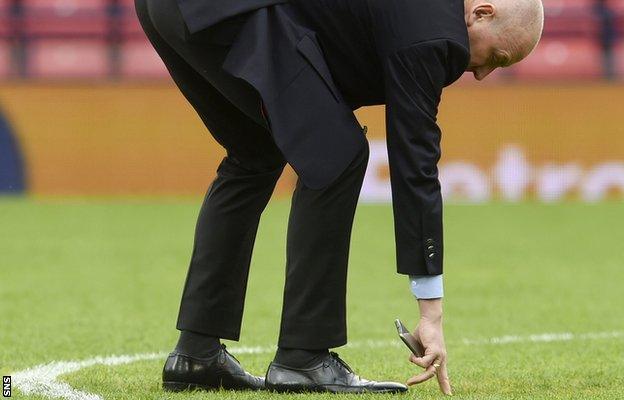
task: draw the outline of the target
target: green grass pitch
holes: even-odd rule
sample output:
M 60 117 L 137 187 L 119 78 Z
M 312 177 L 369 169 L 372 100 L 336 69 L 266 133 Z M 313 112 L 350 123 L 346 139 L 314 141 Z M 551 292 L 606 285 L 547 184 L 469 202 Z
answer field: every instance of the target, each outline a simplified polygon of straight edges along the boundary
M 445 210 L 445 259 L 445 328 L 450 361 L 449 368 L 456 399 L 624 399 L 624 203 L 543 205 L 528 203 L 515 205 L 494 204 L 474 206 L 450 205 Z M 194 222 L 201 199 L 108 199 L 18 199 L 0 199 L 0 372 L 5 375 L 50 361 L 87 359 L 99 355 L 116 355 L 170 351 L 177 337 L 174 325 L 191 249 Z M 417 321 L 417 307 L 408 290 L 407 278 L 396 275 L 391 207 L 384 205 L 363 205 L 358 208 L 351 252 L 348 298 L 349 340 L 358 345 L 337 350 L 362 377 L 404 381 L 418 369 L 407 362 L 407 353 L 395 337 L 393 319 L 399 316 L 412 327 Z M 284 279 L 284 248 L 288 201 L 273 201 L 263 217 L 252 265 L 241 343 L 227 343 L 236 355 L 236 346 L 271 346 L 276 343 Z M 82 391 L 94 393 L 106 399 L 281 399 L 288 395 L 228 392 L 169 394 L 159 390 L 162 359 L 109 367 L 95 366 L 60 376 L 61 380 Z M 256 354 L 241 354 L 238 358 L 252 373 L 263 374 L 273 355 L 267 352 Z M 443 399 L 433 380 L 410 390 L 405 399 Z M 530 334 L 563 333 L 578 334 L 569 340 L 557 336 L 552 340 L 530 340 Z M 507 343 L 488 343 L 487 339 L 510 335 L 520 337 Z M 330 399 L 331 395 L 299 395 L 298 399 Z M 44 399 L 35 395 L 27 397 L 14 389 L 14 398 Z M 394 343 L 383 346 L 366 346 L 371 341 Z M 380 399 L 392 396 L 359 396 Z

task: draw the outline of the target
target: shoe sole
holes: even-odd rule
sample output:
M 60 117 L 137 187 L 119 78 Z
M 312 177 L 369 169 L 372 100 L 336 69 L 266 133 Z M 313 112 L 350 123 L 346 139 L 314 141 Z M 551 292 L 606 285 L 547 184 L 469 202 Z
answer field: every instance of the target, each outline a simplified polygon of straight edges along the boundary
M 192 391 L 198 390 L 211 391 L 217 390 L 220 388 L 217 386 L 213 386 L 197 384 L 180 382 L 163 382 L 162 387 L 164 390 L 173 392 Z
M 198 384 L 194 383 L 178 382 L 164 381 L 162 385 L 163 390 L 171 392 L 196 391 L 196 390 L 209 391 L 217 391 L 221 389 L 229 390 L 248 391 L 257 391 L 265 389 L 263 388 L 251 388 L 247 387 L 243 388 L 239 387 L 235 388 L 234 387 L 230 388 L 221 386 L 207 385 Z
M 279 393 L 338 393 L 361 394 L 393 394 L 406 392 L 406 390 L 400 389 L 387 389 L 373 390 L 365 388 L 355 387 L 348 387 L 337 385 L 311 386 L 296 385 L 266 384 L 267 390 Z

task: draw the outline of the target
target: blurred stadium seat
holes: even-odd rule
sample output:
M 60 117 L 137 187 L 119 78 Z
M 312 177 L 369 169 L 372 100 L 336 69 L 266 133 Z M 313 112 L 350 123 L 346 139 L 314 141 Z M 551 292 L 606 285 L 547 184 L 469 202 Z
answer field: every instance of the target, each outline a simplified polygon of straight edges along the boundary
M 120 22 L 121 36 L 125 38 L 143 38 L 144 34 L 137 17 L 134 4 L 134 0 L 119 0 L 120 12 L 120 16 L 121 20 Z
M 28 76 L 33 72 L 37 78 L 60 75 L 69 78 L 101 77 L 150 78 L 166 76 L 165 70 L 148 43 L 137 19 L 133 0 L 0 0 L 0 41 L 15 38 L 16 51 L 11 53 L 17 59 L 11 64 L 17 66 L 17 76 Z M 615 43 L 617 48 L 615 54 L 618 61 L 616 71 L 621 78 L 623 67 L 621 39 L 624 35 L 624 0 L 543 0 L 546 12 L 546 21 L 543 41 L 534 54 L 518 66 L 493 73 L 486 82 L 498 82 L 519 79 L 593 79 L 611 75 L 611 65 L 603 62 L 608 59 L 602 55 Z M 60 54 L 71 54 L 67 62 L 57 60 L 43 66 L 42 57 L 53 56 L 58 58 Z M 69 66 L 75 54 L 85 54 L 88 61 L 79 65 Z M 472 82 L 473 78 L 466 74 L 460 82 Z M 4 66 L 12 63 L 8 60 L 0 60 Z M 17 6 L 11 14 L 12 3 Z M 61 45 L 61 39 L 67 42 L 65 46 Z
M 0 39 L 9 35 L 10 31 L 10 26 L 11 22 L 9 12 L 10 12 L 8 0 L 0 0 Z
M 65 39 L 43 39 L 34 41 L 27 47 L 28 71 L 29 76 L 36 78 L 103 78 L 109 74 L 109 66 L 108 47 L 106 42 L 102 40 L 78 39 L 69 40 Z
M 602 73 L 602 55 L 601 50 L 596 41 L 584 38 L 567 38 L 555 39 L 544 38 L 532 54 L 524 61 L 510 68 L 515 77 L 535 79 L 543 78 L 552 79 L 593 78 L 600 77 Z
M 595 0 L 543 0 L 547 22 L 544 27 L 544 31 L 545 35 L 595 35 L 599 27 L 599 21 L 594 12 L 595 4 Z
M 24 33 L 31 36 L 52 35 L 83 35 L 104 36 L 107 32 L 109 21 L 108 0 L 23 0 L 22 7 L 22 28 Z
M 560 16 L 561 14 L 579 12 L 590 9 L 594 6 L 596 0 L 542 0 L 545 9 L 548 16 Z
M 120 72 L 122 77 L 131 78 L 160 78 L 169 76 L 163 63 L 147 39 L 134 39 L 125 41 L 121 44 L 120 63 Z
M 620 0 L 608 0 L 607 3 L 616 13 L 624 13 L 624 1 Z
M 613 0 L 609 2 L 611 8 L 615 14 L 615 24 L 619 32 L 620 36 L 620 41 L 624 35 L 624 0 Z

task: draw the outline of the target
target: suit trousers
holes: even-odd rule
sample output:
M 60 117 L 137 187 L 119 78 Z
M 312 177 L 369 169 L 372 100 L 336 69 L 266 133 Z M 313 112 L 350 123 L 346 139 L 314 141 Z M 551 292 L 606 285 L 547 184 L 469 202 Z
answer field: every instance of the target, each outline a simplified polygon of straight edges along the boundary
M 136 0 L 137 13 L 146 34 L 165 64 L 177 86 L 195 110 L 217 142 L 226 149 L 227 155 L 217 170 L 217 176 L 207 192 L 199 214 L 195 232 L 194 245 L 177 321 L 177 328 L 230 340 L 239 340 L 251 256 L 260 219 L 286 163 L 285 159 L 272 138 L 268 122 L 263 117 L 260 98 L 252 87 L 224 72 L 221 67 L 231 44 L 244 21 L 243 15 L 192 35 L 188 34 L 175 0 Z M 284 348 L 323 349 L 341 346 L 346 343 L 346 279 L 351 231 L 357 202 L 368 160 L 368 150 L 365 146 L 341 176 L 325 189 L 313 190 L 298 182 L 293 195 L 288 225 L 286 278 L 279 341 L 278 345 Z

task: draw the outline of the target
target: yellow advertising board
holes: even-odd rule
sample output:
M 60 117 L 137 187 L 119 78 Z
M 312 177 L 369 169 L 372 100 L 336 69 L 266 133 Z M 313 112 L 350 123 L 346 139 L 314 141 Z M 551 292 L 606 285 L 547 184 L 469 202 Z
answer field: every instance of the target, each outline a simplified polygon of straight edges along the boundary
M 178 91 L 169 84 L 145 85 L 130 84 L 104 85 L 37 85 L 16 84 L 0 86 L 0 108 L 11 125 L 23 153 L 28 191 L 34 194 L 61 195 L 195 195 L 204 192 L 215 175 L 216 167 L 224 154 Z M 622 198 L 624 189 L 624 86 L 594 84 L 573 86 L 522 86 L 518 85 L 490 86 L 466 85 L 449 88 L 444 92 L 439 121 L 443 131 L 443 156 L 440 168 L 442 187 L 447 200 L 478 202 L 496 199 L 516 201 L 531 197 L 551 202 L 574 197 L 594 202 L 607 198 Z M 362 201 L 388 201 L 390 197 L 385 144 L 384 107 L 370 107 L 356 112 L 361 123 L 368 126 L 371 146 L 371 159 L 362 194 Z M 297 177 L 288 170 L 279 185 L 277 195 L 288 195 Z

